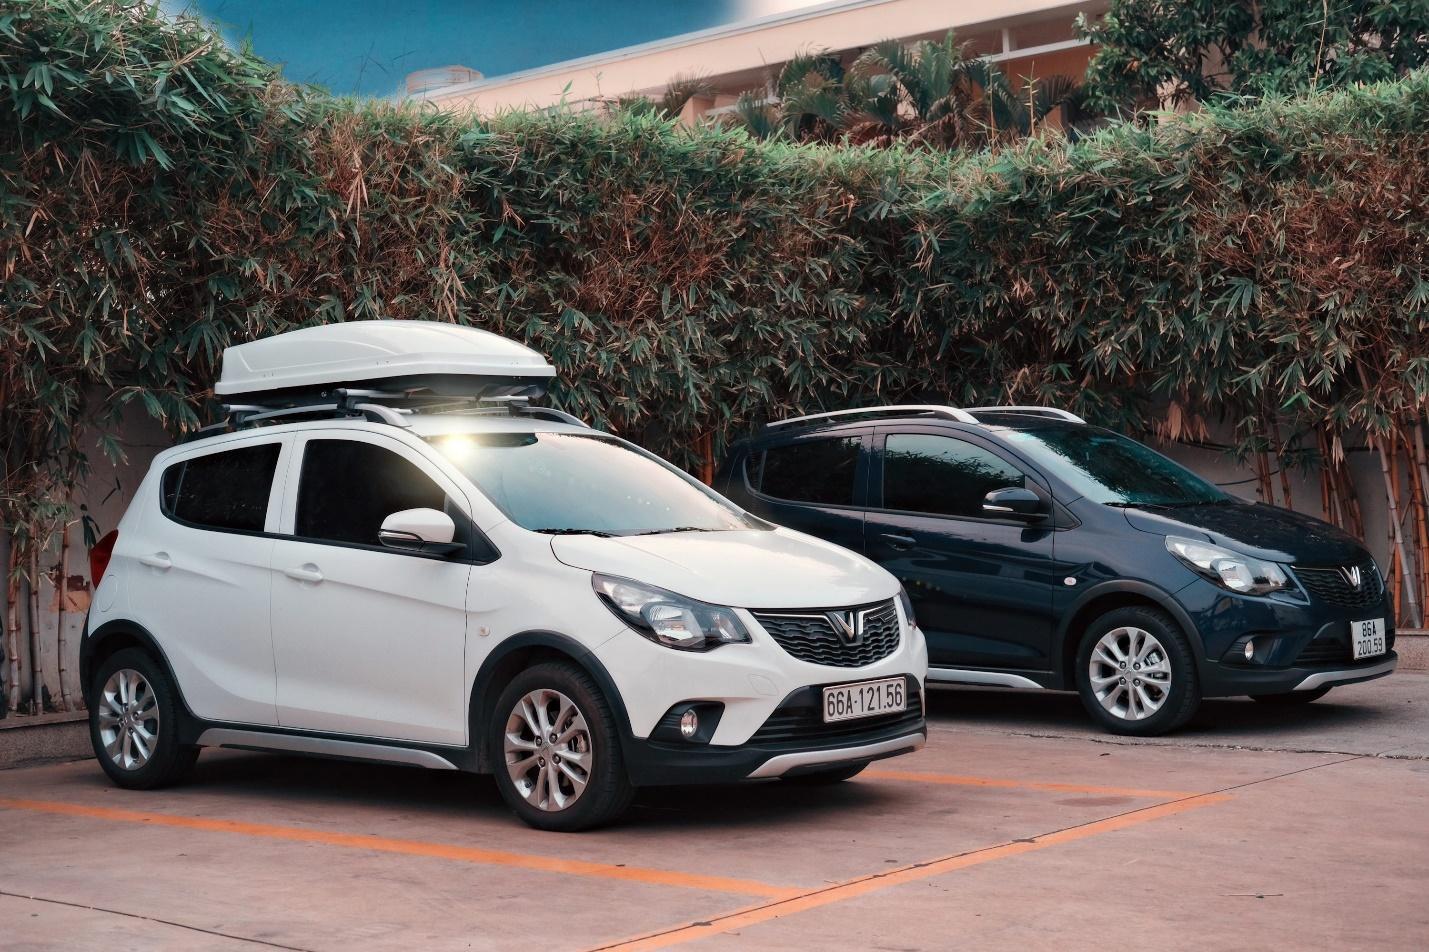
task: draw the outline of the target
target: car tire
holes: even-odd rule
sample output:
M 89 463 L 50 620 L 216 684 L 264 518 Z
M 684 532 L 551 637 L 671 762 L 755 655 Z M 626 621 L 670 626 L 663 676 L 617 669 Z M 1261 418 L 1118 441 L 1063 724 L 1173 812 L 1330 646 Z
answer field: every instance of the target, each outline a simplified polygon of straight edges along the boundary
M 199 748 L 180 744 L 179 737 L 183 713 L 176 687 L 164 666 L 143 650 L 131 647 L 115 653 L 101 665 L 95 676 L 89 718 L 91 742 L 100 766 L 117 786 L 132 789 L 151 789 L 178 782 L 188 774 L 198 758 Z
M 1078 692 L 1087 711 L 1100 726 L 1113 733 L 1130 736 L 1158 736 L 1182 727 L 1195 714 L 1201 699 L 1195 655 L 1188 639 L 1174 619 L 1162 610 L 1147 606 L 1132 606 L 1114 610 L 1095 619 L 1084 631 L 1077 655 L 1075 675 Z M 1094 654 L 1096 658 L 1095 684 L 1093 668 Z
M 1260 703 L 1275 705 L 1294 705 L 1310 703 L 1323 697 L 1330 692 L 1333 686 L 1321 686 L 1321 687 L 1309 690 L 1267 694 L 1250 695 L 1251 699 Z
M 500 794 L 514 813 L 528 825 L 544 830 L 562 832 L 584 831 L 613 821 L 627 809 L 635 793 L 624 764 L 616 717 L 599 687 L 587 673 L 570 662 L 544 662 L 519 673 L 500 694 L 488 725 L 490 761 Z
M 831 768 L 785 776 L 781 778 L 784 782 L 799 786 L 824 786 L 831 785 L 851 779 L 863 771 L 868 766 L 867 762 Z

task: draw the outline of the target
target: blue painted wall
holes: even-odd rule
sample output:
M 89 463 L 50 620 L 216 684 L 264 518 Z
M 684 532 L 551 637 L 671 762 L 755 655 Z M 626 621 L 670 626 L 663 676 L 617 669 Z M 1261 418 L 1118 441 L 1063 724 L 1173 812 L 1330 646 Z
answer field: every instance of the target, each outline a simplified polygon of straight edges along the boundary
M 406 74 L 416 70 L 455 64 L 471 67 L 491 77 L 807 5 L 818 0 L 547 0 L 294 0 L 169 0 L 170 9 L 188 8 L 218 26 L 232 44 L 250 40 L 257 54 L 283 65 L 287 79 L 321 85 L 338 94 L 389 96 L 401 91 Z

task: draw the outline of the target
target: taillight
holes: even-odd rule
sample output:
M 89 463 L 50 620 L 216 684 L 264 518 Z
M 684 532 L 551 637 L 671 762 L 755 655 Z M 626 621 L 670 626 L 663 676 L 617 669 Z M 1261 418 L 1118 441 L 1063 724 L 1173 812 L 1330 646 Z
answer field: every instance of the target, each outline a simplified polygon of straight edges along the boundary
M 101 538 L 89 551 L 90 576 L 92 587 L 97 588 L 110 561 L 112 553 L 118 537 L 117 530 L 112 530 Z

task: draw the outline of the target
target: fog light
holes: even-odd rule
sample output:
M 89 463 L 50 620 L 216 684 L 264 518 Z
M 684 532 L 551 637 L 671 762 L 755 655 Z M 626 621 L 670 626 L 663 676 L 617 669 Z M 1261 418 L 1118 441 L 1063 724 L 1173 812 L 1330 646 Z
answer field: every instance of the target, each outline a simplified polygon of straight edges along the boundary
M 1255 647 L 1254 640 L 1250 639 L 1245 642 L 1243 651 L 1245 660 L 1249 661 L 1254 660 L 1255 652 Z
M 694 737 L 698 730 L 698 716 L 694 708 L 684 712 L 680 719 L 680 730 L 682 737 L 688 740 Z

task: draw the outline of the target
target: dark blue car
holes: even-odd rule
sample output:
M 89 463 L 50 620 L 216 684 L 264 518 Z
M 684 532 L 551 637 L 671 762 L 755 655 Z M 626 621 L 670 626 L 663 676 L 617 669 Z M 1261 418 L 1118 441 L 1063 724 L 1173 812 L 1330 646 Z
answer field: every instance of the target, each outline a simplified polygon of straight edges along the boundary
M 1277 507 L 1240 501 L 1146 446 L 1062 411 L 1043 408 L 890 407 L 818 415 L 775 423 L 731 450 L 714 487 L 763 518 L 862 551 L 899 577 L 910 595 L 930 652 L 929 682 L 1077 691 L 1093 718 L 1117 734 L 1153 735 L 1176 729 L 1191 717 L 1203 697 L 1243 695 L 1278 704 L 1312 701 L 1338 685 L 1385 676 L 1395 668 L 1393 607 L 1374 559 L 1359 542 L 1324 522 Z

